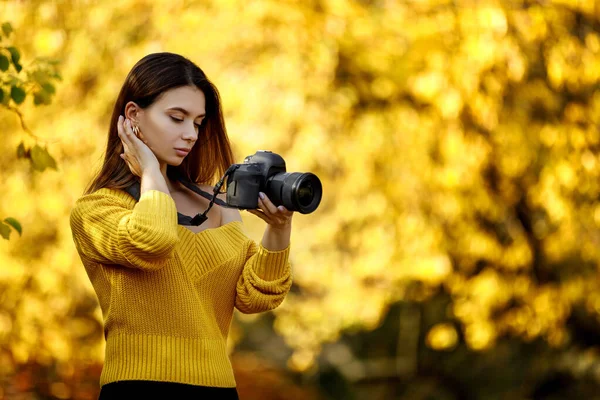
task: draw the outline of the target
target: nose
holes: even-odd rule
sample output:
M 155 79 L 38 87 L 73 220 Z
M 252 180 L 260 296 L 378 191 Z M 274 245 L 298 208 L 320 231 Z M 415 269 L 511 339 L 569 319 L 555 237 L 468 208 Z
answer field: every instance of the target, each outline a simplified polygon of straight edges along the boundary
M 185 128 L 182 134 L 182 138 L 187 141 L 191 141 L 193 142 L 197 141 L 198 133 L 195 126 L 193 122 L 192 123 L 188 125 L 186 124 Z

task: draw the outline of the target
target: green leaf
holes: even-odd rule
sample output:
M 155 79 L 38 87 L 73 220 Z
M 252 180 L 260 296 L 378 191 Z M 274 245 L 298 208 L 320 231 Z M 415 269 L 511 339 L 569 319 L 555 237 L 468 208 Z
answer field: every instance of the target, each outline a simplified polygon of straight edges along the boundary
M 7 48 L 7 49 L 11 55 L 11 57 L 12 61 L 15 66 L 18 64 L 19 64 L 20 57 L 20 53 L 19 52 L 15 47 L 11 46 Z
M 2 30 L 4 34 L 4 35 L 8 37 L 13 31 L 12 25 L 10 23 L 6 22 L 2 24 Z
M 55 71 L 55 72 L 48 73 L 50 77 L 55 79 L 59 81 L 62 81 L 62 75 L 58 72 Z
M 19 234 L 21 237 L 22 233 L 22 228 L 19 222 L 15 219 L 11 217 L 4 219 L 4 222 L 8 224 L 14 228 Z
M 1 104 L 5 106 L 8 106 L 10 101 L 10 97 L 7 92 L 5 96 L 3 93 L 3 97 L 0 101 Z
M 16 63 L 15 62 L 14 66 L 17 72 L 20 72 L 22 70 L 22 66 L 20 64 Z
M 0 236 L 7 240 L 9 239 L 11 231 L 10 226 L 0 221 Z
M 7 71 L 9 67 L 9 59 L 5 56 L 1 54 L 0 55 L 0 70 L 3 71 Z
M 13 85 L 11 88 L 11 97 L 16 104 L 20 104 L 24 101 L 26 96 L 26 92 L 21 88 Z
M 49 80 L 49 75 L 47 71 L 41 69 L 37 69 L 32 72 L 31 73 L 32 78 L 41 85 Z
M 55 87 L 50 83 L 45 83 L 41 85 L 44 91 L 48 93 L 49 94 L 54 94 L 55 92 Z
M 36 92 L 35 94 L 34 92 L 34 97 L 33 102 L 34 100 L 34 105 L 41 105 L 45 104 L 45 100 L 43 92 Z
M 0 88 L 0 103 L 2 103 L 4 98 L 4 90 L 3 92 L 2 88 Z
M 20 158 L 25 158 L 26 156 L 26 152 L 23 141 L 18 145 L 17 150 L 17 156 L 20 160 Z
M 49 154 L 47 150 L 43 148 L 36 144 L 31 150 L 31 159 L 32 165 L 34 169 L 41 172 L 48 168 L 57 169 L 57 164 L 53 157 Z

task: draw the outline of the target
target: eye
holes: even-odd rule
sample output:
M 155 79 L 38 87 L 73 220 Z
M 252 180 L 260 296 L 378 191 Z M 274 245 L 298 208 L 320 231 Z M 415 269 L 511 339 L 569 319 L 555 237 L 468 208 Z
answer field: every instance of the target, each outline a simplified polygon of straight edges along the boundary
M 176 122 L 183 122 L 183 119 L 179 119 L 174 117 L 175 116 L 170 116 L 171 119 Z

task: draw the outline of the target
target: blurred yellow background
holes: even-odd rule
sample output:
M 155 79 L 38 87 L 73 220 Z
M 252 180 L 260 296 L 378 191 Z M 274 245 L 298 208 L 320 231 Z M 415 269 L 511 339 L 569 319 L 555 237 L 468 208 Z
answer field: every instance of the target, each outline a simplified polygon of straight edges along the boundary
M 35 105 L 31 97 L 17 107 L 35 138 L 25 131 L 14 111 L 0 107 L 0 218 L 13 217 L 21 223 L 24 233 L 0 242 L 0 398 L 94 398 L 104 350 L 100 309 L 72 241 L 68 220 L 70 209 L 102 161 L 111 109 L 127 73 L 138 60 L 150 52 L 168 51 L 183 54 L 200 66 L 221 92 L 226 123 L 237 161 L 263 148 L 283 155 L 289 172 L 314 172 L 323 182 L 324 198 L 315 214 L 294 216 L 291 257 L 296 285 L 284 303 L 270 315 L 249 317 L 236 314 L 230 344 L 242 398 L 452 399 L 468 392 L 472 398 L 564 398 L 542 385 L 564 374 L 573 392 L 592 399 L 600 385 L 600 285 L 597 272 L 600 258 L 600 133 L 600 3 L 593 0 L 435 0 L 185 1 L 181 0 L 63 1 L 11 1 L 0 2 L 0 23 L 10 22 L 15 31 L 0 42 L 0 53 L 13 45 L 20 51 L 24 74 L 37 56 L 57 59 L 61 77 L 50 105 Z M 17 145 L 45 147 L 56 160 L 58 170 L 34 171 L 28 161 L 17 157 Z M 267 389 L 254 382 L 248 365 L 261 369 L 272 364 L 275 377 Z M 246 213 L 243 218 L 252 237 L 259 241 L 265 223 Z M 519 372 L 499 378 L 491 372 L 512 369 Z M 5 88 L 14 69 L 0 73 Z M 454 389 L 443 389 L 448 378 Z

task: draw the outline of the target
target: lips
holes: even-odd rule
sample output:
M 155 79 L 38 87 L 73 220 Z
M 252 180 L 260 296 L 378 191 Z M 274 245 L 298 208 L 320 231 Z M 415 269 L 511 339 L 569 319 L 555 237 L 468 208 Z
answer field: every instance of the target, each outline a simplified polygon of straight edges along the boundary
M 182 152 L 184 152 L 188 153 L 192 150 L 191 149 L 185 148 L 176 148 L 174 149 Z

